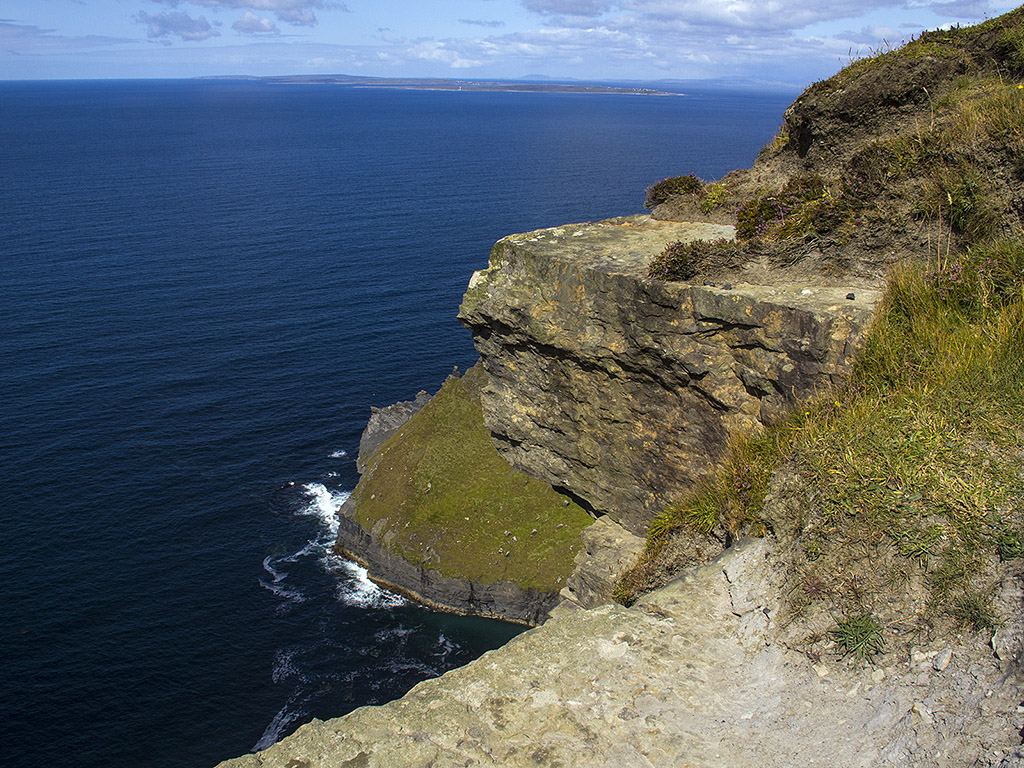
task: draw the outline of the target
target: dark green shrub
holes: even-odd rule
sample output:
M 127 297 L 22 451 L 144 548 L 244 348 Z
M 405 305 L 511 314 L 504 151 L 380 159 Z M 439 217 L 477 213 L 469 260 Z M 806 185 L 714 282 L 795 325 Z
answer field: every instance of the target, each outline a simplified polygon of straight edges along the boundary
M 703 182 L 693 174 L 684 176 L 670 177 L 656 183 L 646 189 L 645 208 L 652 208 L 666 201 L 672 196 L 699 193 L 703 187 Z
M 763 237 L 789 238 L 804 234 L 811 229 L 811 217 L 804 216 L 807 203 L 817 201 L 826 195 L 826 186 L 819 175 L 800 175 L 792 178 L 777 192 L 767 192 L 757 196 L 742 206 L 737 212 L 737 237 L 746 240 Z
M 703 269 L 716 262 L 725 262 L 731 259 L 736 253 L 738 246 L 734 241 L 723 239 L 713 241 L 697 240 L 689 243 L 677 242 L 671 243 L 657 256 L 651 262 L 648 269 L 648 276 L 660 280 L 691 280 Z

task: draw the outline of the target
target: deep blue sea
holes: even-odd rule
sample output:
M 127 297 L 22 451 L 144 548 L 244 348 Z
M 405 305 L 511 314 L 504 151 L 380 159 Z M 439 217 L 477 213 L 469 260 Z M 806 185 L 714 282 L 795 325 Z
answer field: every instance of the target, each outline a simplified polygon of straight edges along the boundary
M 432 613 L 376 589 L 359 569 L 329 554 L 335 510 L 356 482 L 355 453 L 370 408 L 436 389 L 455 364 L 463 369 L 475 360 L 471 338 L 454 317 L 471 272 L 485 266 L 492 242 L 511 232 L 643 211 L 643 189 L 662 177 L 692 172 L 710 180 L 749 163 L 775 130 L 792 95 L 715 91 L 672 97 L 399 91 L 218 81 L 0 82 L 0 571 L 3 587 L 0 743 L 12 765 L 199 767 L 267 745 L 314 717 L 326 718 L 400 696 L 410 687 L 506 642 L 519 627 Z

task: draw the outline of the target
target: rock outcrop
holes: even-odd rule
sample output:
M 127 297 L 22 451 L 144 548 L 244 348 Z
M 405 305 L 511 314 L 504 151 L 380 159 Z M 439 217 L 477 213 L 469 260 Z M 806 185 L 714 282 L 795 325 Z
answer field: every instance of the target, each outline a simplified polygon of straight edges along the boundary
M 640 601 L 633 609 L 610 605 L 588 611 L 557 612 L 551 620 L 465 667 L 420 684 L 404 698 L 381 707 L 364 707 L 334 721 L 314 721 L 266 751 L 225 763 L 222 768 L 308 768 L 424 766 L 557 766 L 586 768 L 636 766 L 744 766 L 888 768 L 895 765 L 940 768 L 1020 765 L 1015 753 L 1024 716 L 1020 709 L 1020 623 L 1013 626 L 1019 641 L 998 660 L 979 634 L 954 647 L 924 647 L 886 667 L 872 668 L 852 661 L 815 663 L 773 641 L 776 600 L 773 582 L 775 554 L 763 540 L 746 542 Z
M 694 285 L 647 278 L 648 262 L 671 242 L 732 237 L 732 226 L 662 221 L 638 215 L 590 224 L 576 224 L 506 237 L 494 245 L 488 269 L 473 274 L 458 317 L 471 330 L 489 381 L 481 392 L 485 422 L 502 454 L 512 465 L 563 490 L 640 535 L 665 505 L 709 472 L 731 436 L 752 431 L 781 414 L 795 401 L 844 378 L 879 293 L 859 286 L 787 283 Z
M 430 608 L 443 612 L 465 614 L 535 626 L 543 622 L 561 599 L 555 591 L 524 588 L 509 580 L 484 582 L 456 576 L 446 576 L 436 569 L 389 551 L 374 535 L 355 520 L 356 504 L 350 497 L 338 512 L 339 526 L 335 547 L 338 553 L 366 568 L 373 581 L 386 589 L 402 594 Z
M 412 401 L 401 401 L 385 407 L 371 407 L 371 415 L 361 436 L 357 461 L 357 469 L 361 475 L 365 471 L 370 458 L 379 450 L 381 446 L 419 411 L 425 405 L 430 402 L 431 396 L 425 391 L 421 390 Z
M 335 551 L 363 565 L 373 580 L 435 609 L 534 625 L 545 620 L 572 572 L 575 554 L 583 548 L 579 532 L 592 523 L 590 515 L 544 483 L 515 470 L 498 455 L 483 424 L 478 392 L 485 377 L 477 366 L 463 376 L 451 375 L 433 399 L 422 392 L 416 399 L 373 411 L 361 441 L 358 463 L 362 476 L 355 490 L 340 510 Z
M 604 515 L 581 533 L 584 549 L 577 554 L 574 561 L 576 567 L 560 593 L 566 604 L 586 609 L 614 602 L 614 590 L 621 576 L 632 567 L 644 548 L 645 540 L 631 533 Z

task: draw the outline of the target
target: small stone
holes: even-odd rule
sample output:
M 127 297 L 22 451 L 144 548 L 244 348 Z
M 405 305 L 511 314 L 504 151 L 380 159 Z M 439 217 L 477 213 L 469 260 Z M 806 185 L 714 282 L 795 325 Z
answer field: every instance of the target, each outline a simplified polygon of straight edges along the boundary
M 940 652 L 932 661 L 933 668 L 937 671 L 942 672 L 948 667 L 952 657 L 952 652 L 950 648 L 946 648 Z
M 871 679 L 875 684 L 879 684 L 885 679 L 886 675 L 885 671 L 882 669 L 875 669 L 871 674 Z
M 852 292 L 848 293 L 847 293 L 845 298 L 848 300 L 855 300 L 855 294 Z
M 564 524 L 560 523 L 556 525 L 556 530 L 560 529 L 564 527 Z
M 912 711 L 919 716 L 922 722 L 931 724 L 932 720 L 931 714 L 926 705 L 922 702 L 917 702 L 912 706 Z
M 722 289 L 725 290 L 732 290 L 733 288 L 732 284 L 727 282 L 723 284 Z
M 923 652 L 921 651 L 914 651 L 911 655 L 912 664 L 920 664 L 931 659 L 937 655 L 936 651 Z
M 802 295 L 809 295 L 813 292 L 809 289 L 803 289 L 801 292 Z
M 531 530 L 531 535 L 535 535 L 539 532 L 538 531 L 536 528 Z
M 568 499 L 563 499 L 563 506 L 565 506 L 566 507 L 570 505 L 570 500 Z
M 828 675 L 830 671 L 828 667 L 824 664 L 820 664 L 813 667 L 819 678 L 823 678 Z

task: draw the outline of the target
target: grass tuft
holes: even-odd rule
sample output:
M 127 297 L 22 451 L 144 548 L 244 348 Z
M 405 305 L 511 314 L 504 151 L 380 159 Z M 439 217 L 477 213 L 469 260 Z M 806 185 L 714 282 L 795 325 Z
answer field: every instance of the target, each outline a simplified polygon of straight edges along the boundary
M 695 195 L 702 191 L 704 184 L 695 174 L 666 178 L 652 185 L 645 190 L 645 208 L 653 208 L 674 196 L 681 195 Z
M 862 661 L 884 650 L 883 630 L 881 626 L 871 615 L 865 614 L 839 621 L 830 632 L 830 636 L 845 657 L 851 655 L 858 660 Z

